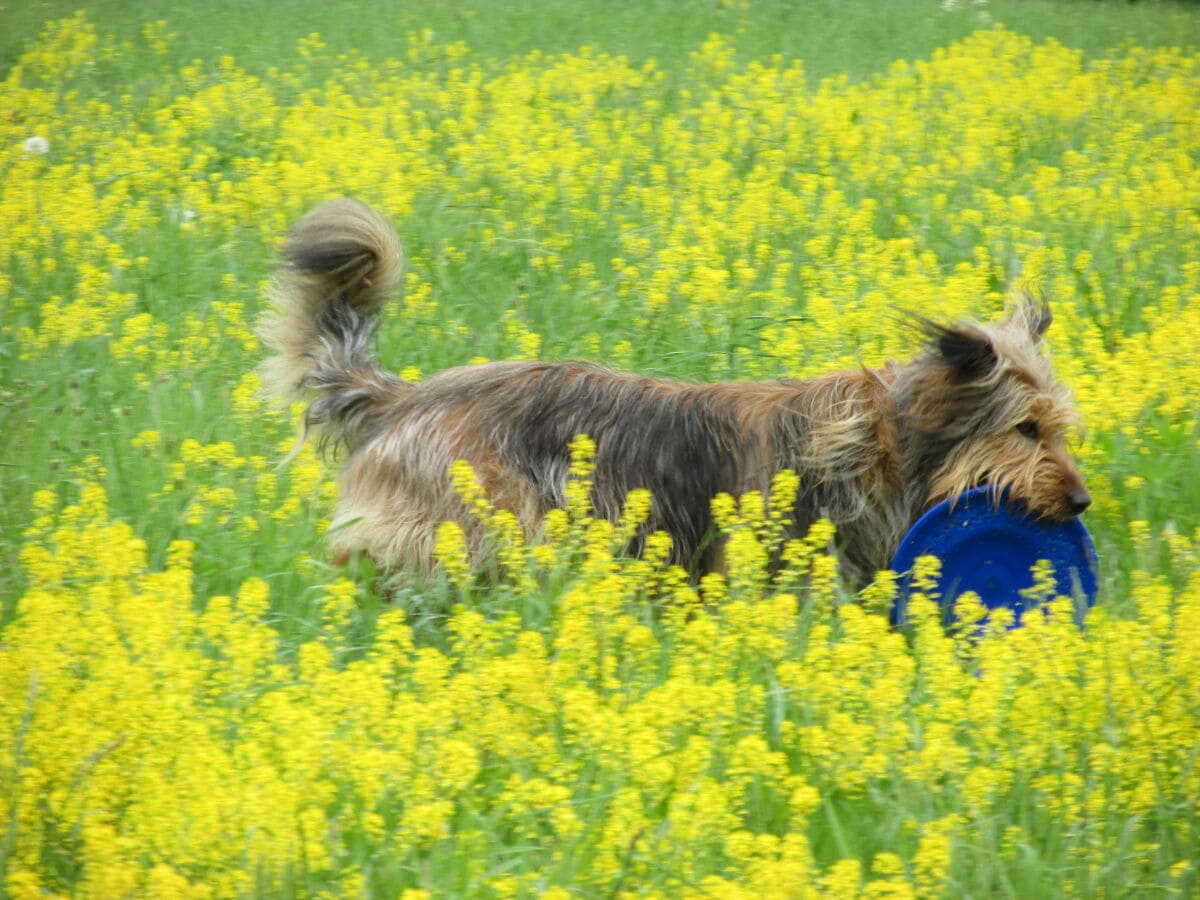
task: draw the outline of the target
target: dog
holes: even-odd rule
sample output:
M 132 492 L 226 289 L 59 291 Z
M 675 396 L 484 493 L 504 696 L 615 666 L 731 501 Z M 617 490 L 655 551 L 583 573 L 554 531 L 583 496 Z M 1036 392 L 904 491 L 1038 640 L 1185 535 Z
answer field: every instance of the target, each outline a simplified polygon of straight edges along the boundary
M 595 515 L 616 520 L 628 491 L 648 488 L 653 498 L 644 533 L 663 530 L 672 538 L 672 560 L 696 575 L 721 568 L 721 553 L 710 506 L 715 494 L 768 490 L 775 474 L 788 468 L 800 477 L 787 534 L 801 536 L 821 517 L 836 525 L 836 549 L 844 576 L 859 586 L 888 566 L 903 534 L 923 511 L 976 485 L 990 484 L 1041 517 L 1062 522 L 1083 513 L 1092 500 L 1064 441 L 1077 418 L 1066 389 L 1056 380 L 1041 345 L 1051 311 L 1023 291 L 1009 314 L 999 322 L 940 324 L 914 316 L 925 346 L 915 359 L 810 379 L 702 384 L 618 372 L 584 362 L 507 361 L 457 367 L 412 384 L 381 368 L 372 349 L 382 307 L 399 283 L 404 257 L 396 231 L 378 213 L 358 202 L 341 198 L 323 204 L 299 221 L 286 241 L 260 333 L 272 354 L 260 370 L 266 391 L 285 402 L 307 401 L 304 429 L 344 448 L 336 513 L 329 529 L 331 548 L 338 562 L 361 550 L 383 571 L 434 568 L 435 532 L 442 521 L 459 520 L 469 536 L 477 532 L 448 475 L 455 460 L 468 461 L 494 506 L 510 510 L 533 539 L 547 511 L 565 506 L 572 440 L 583 433 L 595 442 L 592 500 Z

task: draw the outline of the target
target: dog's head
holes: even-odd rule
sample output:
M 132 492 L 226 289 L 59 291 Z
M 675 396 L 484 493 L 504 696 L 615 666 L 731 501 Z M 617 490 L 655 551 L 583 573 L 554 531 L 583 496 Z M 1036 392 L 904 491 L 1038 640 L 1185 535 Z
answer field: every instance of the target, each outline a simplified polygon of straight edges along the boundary
M 1041 340 L 1051 322 L 1050 309 L 1022 292 L 1013 311 L 1005 319 L 991 324 L 961 323 L 946 325 L 921 322 L 928 340 L 927 351 L 912 368 L 912 379 L 899 404 L 910 467 L 929 484 L 928 505 L 954 498 L 969 488 L 986 484 L 1008 492 L 1008 496 L 1041 517 L 1063 521 L 1079 515 L 1091 504 L 1091 497 L 1066 442 L 1079 420 L 1065 387 L 1054 377 Z

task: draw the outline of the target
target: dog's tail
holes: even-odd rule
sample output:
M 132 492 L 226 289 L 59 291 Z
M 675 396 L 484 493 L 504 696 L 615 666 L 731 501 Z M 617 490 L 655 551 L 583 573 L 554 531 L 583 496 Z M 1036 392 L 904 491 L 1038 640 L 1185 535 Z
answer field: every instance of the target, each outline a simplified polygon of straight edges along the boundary
M 384 370 L 374 358 L 373 342 L 382 306 L 400 281 L 404 257 L 396 231 L 378 213 L 357 201 L 338 199 L 325 203 L 299 221 L 282 247 L 284 262 L 269 293 L 273 309 L 263 318 L 258 332 L 272 352 L 259 371 L 267 394 L 282 402 L 308 401 L 304 433 L 317 428 L 322 443 L 343 443 L 351 449 L 389 407 L 389 402 L 407 390 L 410 385 Z

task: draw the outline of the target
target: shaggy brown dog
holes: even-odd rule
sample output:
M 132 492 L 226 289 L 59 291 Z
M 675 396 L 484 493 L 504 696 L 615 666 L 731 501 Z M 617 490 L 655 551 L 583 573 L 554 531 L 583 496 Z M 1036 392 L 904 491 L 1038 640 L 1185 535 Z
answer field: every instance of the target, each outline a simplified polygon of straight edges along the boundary
M 360 203 L 338 199 L 321 206 L 298 223 L 284 247 L 285 263 L 271 295 L 275 305 L 261 332 L 274 354 L 263 367 L 266 386 L 281 399 L 309 401 L 305 427 L 346 446 L 331 542 L 336 555 L 364 550 L 382 569 L 430 568 L 438 523 L 469 518 L 447 475 L 453 461 L 468 460 L 495 505 L 512 511 L 532 538 L 548 509 L 564 506 L 571 440 L 582 433 L 596 441 L 593 500 L 598 515 L 615 519 L 629 490 L 647 488 L 654 496 L 647 531 L 664 530 L 672 536 L 675 560 L 696 573 L 720 565 L 710 506 L 716 493 L 766 492 L 775 473 L 789 468 L 801 477 L 790 531 L 802 535 L 818 517 L 833 520 L 844 573 L 859 584 L 888 565 L 903 533 L 923 510 L 978 484 L 997 484 L 1040 516 L 1063 521 L 1084 511 L 1091 499 L 1063 441 L 1075 413 L 1040 349 L 1050 312 L 1024 295 L 1008 318 L 993 324 L 918 322 L 929 340 L 923 352 L 908 363 L 831 374 L 814 380 L 699 384 L 624 374 L 580 362 L 502 362 L 454 368 L 413 384 L 383 370 L 371 350 L 381 307 L 400 280 L 402 255 L 396 232 L 379 215 Z

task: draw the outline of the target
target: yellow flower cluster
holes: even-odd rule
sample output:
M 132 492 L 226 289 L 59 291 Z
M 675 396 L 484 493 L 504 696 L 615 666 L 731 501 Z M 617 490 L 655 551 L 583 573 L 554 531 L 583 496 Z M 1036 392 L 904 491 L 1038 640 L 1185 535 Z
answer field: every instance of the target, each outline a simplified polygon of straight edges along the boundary
M 1197 891 L 1200 698 L 1200 523 L 1197 519 L 1200 388 L 1200 60 L 1189 52 L 1133 48 L 1100 60 L 997 28 L 854 85 L 842 77 L 811 85 L 801 65 L 779 58 L 741 63 L 730 39 L 715 35 L 690 54 L 685 77 L 594 50 L 493 61 L 419 33 L 376 64 L 310 35 L 264 79 L 226 58 L 173 67 L 169 25 L 147 23 L 141 37 L 156 69 L 148 81 L 88 91 L 126 50 L 79 16 L 49 25 L 0 86 L 0 340 L 5 348 L 0 412 L 12 426 L 0 539 L 20 563 L 0 575 L 15 597 L 0 597 L 0 894 L 16 898 L 94 896 L 848 897 L 1115 895 L 1131 885 L 1178 895 Z M 401 224 L 410 247 L 403 297 L 386 309 L 381 342 L 406 380 L 474 359 L 582 355 L 694 378 L 801 376 L 913 352 L 895 308 L 933 318 L 998 314 L 1010 280 L 1032 279 L 1054 303 L 1054 363 L 1076 395 L 1089 429 L 1077 448 L 1097 502 L 1090 519 L 1104 554 L 1105 596 L 1082 630 L 1045 569 L 1032 573 L 1029 597 L 1044 611 L 1016 630 L 968 595 L 947 630 L 934 592 L 936 560 L 921 561 L 905 633 L 887 624 L 897 579 L 887 572 L 857 598 L 839 588 L 828 522 L 793 541 L 780 530 L 798 481 L 784 472 L 765 495 L 714 498 L 727 565 L 697 584 L 670 564 L 670 538 L 640 534 L 653 498 L 635 490 L 616 523 L 594 518 L 589 503 L 592 442 L 576 440 L 565 509 L 549 513 L 536 543 L 486 497 L 465 464 L 450 473 L 474 521 L 440 528 L 433 584 L 395 587 L 391 603 L 311 558 L 336 488 L 317 450 L 289 437 L 303 410 L 272 410 L 260 399 L 253 325 L 277 240 L 306 207 L 341 193 L 369 200 Z M 494 558 L 481 578 L 467 551 L 481 535 Z M 634 535 L 646 545 L 636 561 L 621 554 Z
M 175 541 L 161 570 L 147 565 L 144 541 L 108 513 L 104 489 L 88 483 L 73 504 L 42 491 L 21 559 L 30 580 L 18 619 L 6 628 L 0 728 L 11 751 L 0 761 L 12 841 L 6 886 L 11 896 L 39 896 L 44 887 L 101 896 L 168 889 L 180 896 L 224 896 L 295 880 L 336 893 L 392 884 L 435 887 L 452 896 L 474 887 L 490 896 L 526 896 L 559 879 L 589 893 L 654 896 L 930 896 L 951 889 L 956 857 L 988 852 L 997 823 L 1016 809 L 1029 818 L 1003 832 L 1004 847 L 1029 846 L 1037 834 L 1059 834 L 1083 885 L 1118 853 L 1147 871 L 1178 863 L 1183 873 L 1196 838 L 1187 816 L 1164 825 L 1172 846 L 1127 846 L 1129 823 L 1185 807 L 1200 791 L 1193 755 L 1198 743 L 1200 576 L 1195 547 L 1183 546 L 1194 575 L 1181 592 L 1139 575 L 1136 618 L 1120 620 L 1099 610 L 1078 630 L 1069 599 L 1056 599 L 1023 628 L 945 631 L 935 602 L 915 595 L 913 647 L 878 614 L 831 596 L 832 584 L 785 592 L 763 563 L 774 528 L 758 497 L 718 502 L 729 522 L 732 595 L 719 578 L 696 592 L 680 571 L 616 555 L 625 536 L 578 508 L 555 533 L 557 569 L 520 551 L 522 538 L 479 498 L 474 505 L 506 562 L 492 591 L 558 581 L 563 587 L 543 630 L 532 630 L 512 611 L 491 618 L 465 604 L 451 612 L 445 648 L 417 645 L 400 609 L 383 612 L 366 649 L 352 644 L 357 588 L 342 578 L 325 587 L 319 635 L 291 653 L 269 622 L 269 585 L 251 577 L 232 596 L 194 597 L 191 543 Z M 815 824 L 888 811 L 898 796 L 907 818 L 895 824 L 890 849 L 863 861 L 811 843 Z M 426 874 L 449 858 L 465 867 L 442 881 Z M 586 486 L 588 444 L 583 442 L 575 466 Z M 45 862 L 69 851 L 70 870 Z M 456 475 L 468 497 L 474 488 L 465 469 Z M 627 525 L 646 512 L 634 499 Z M 455 542 L 443 533 L 444 560 Z

